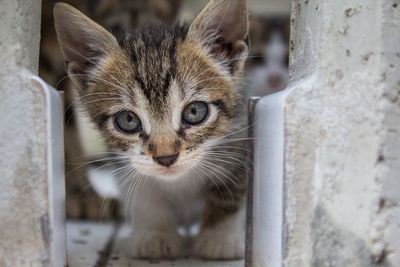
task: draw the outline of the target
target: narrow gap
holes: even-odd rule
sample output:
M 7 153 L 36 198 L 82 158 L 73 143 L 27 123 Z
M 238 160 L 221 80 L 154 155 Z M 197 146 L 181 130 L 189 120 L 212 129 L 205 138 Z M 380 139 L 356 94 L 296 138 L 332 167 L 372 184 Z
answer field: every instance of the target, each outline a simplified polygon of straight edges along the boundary
M 111 234 L 109 239 L 104 247 L 99 253 L 99 257 L 96 262 L 94 266 L 95 267 L 106 267 L 108 263 L 113 250 L 117 235 L 119 231 L 121 224 L 120 222 L 117 222 L 114 224 L 114 228 L 112 234 Z

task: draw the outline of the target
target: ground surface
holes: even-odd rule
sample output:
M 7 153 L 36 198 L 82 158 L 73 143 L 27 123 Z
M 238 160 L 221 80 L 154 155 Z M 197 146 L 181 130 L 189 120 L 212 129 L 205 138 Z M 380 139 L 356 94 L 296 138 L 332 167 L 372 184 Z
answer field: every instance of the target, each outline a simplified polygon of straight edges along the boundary
M 244 261 L 236 261 L 210 262 L 199 260 L 190 259 L 171 261 L 148 261 L 131 259 L 120 255 L 117 251 L 113 251 L 119 237 L 124 236 L 127 231 L 125 227 L 117 227 L 111 224 L 98 224 L 82 222 L 67 222 L 67 254 L 68 267 L 244 267 Z

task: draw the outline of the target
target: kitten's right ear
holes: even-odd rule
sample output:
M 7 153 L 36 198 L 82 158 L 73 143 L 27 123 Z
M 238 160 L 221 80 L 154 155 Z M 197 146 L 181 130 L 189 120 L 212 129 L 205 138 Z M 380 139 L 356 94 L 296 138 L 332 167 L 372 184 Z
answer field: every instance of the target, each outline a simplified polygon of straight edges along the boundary
M 97 64 L 99 58 L 101 58 L 114 48 L 118 47 L 118 43 L 115 37 L 105 29 L 71 6 L 65 3 L 56 3 L 54 10 L 54 16 L 55 26 L 58 38 L 67 66 L 67 71 L 75 85 L 82 89 L 85 87 L 84 81 L 89 67 Z M 79 74 L 77 75 L 70 75 L 72 74 Z
M 190 26 L 188 34 L 189 38 L 195 39 L 209 49 L 213 57 L 218 61 L 227 63 L 231 73 L 233 74 L 237 71 L 242 69 L 246 57 L 248 52 L 248 14 L 246 0 L 211 0 Z

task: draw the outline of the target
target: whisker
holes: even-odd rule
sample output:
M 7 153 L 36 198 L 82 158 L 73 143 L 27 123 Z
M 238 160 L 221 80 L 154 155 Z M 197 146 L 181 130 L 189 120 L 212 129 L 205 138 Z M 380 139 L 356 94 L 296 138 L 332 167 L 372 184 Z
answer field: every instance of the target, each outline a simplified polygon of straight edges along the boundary
M 72 173 L 78 169 L 91 164 L 104 161 L 109 161 L 107 160 L 113 159 L 115 160 L 116 159 L 115 156 L 110 156 L 112 157 L 109 157 L 93 160 L 86 162 L 74 168 L 67 173 L 66 176 L 67 177 Z M 128 159 L 128 156 L 127 157 Z
M 99 81 L 103 82 L 109 85 L 113 86 L 126 92 L 127 92 L 128 88 L 122 87 L 113 83 L 108 80 L 106 80 L 96 76 L 88 74 L 83 74 L 76 73 L 72 74 L 69 74 L 60 79 L 57 83 L 55 87 L 57 90 L 58 85 L 64 80 L 71 77 L 78 76 L 82 76 L 86 77 Z
M 143 175 L 137 171 L 136 170 L 135 176 L 135 180 L 137 180 L 136 185 L 134 188 L 132 196 L 132 200 L 130 204 L 131 206 L 132 213 L 131 214 L 131 221 L 133 221 L 133 218 L 134 210 L 136 206 L 136 200 L 138 193 L 139 191 L 140 193 L 140 188 L 143 183 L 141 182 L 146 179 L 142 179 Z
M 248 129 L 254 125 L 256 123 L 253 123 L 243 128 L 238 130 L 225 135 L 209 141 L 206 142 L 202 145 L 213 144 L 217 141 L 225 138 L 242 132 Z
M 240 164 L 243 163 L 243 160 L 239 159 L 231 158 L 230 159 L 234 160 L 237 162 L 233 162 L 223 159 L 227 157 L 223 155 L 219 155 L 207 154 L 208 158 L 211 159 L 215 161 L 226 163 L 233 166 L 246 171 L 249 170 L 244 166 Z
M 220 195 L 224 202 L 225 202 L 225 199 L 218 185 L 214 180 L 210 174 L 205 171 L 208 171 L 207 167 L 203 165 L 200 163 L 199 162 L 198 169 L 198 170 L 202 172 L 205 175 L 210 178 L 210 180 L 214 183 L 218 190 L 220 194 Z
M 113 198 L 109 197 L 106 196 L 101 205 L 100 211 L 101 217 L 100 215 L 101 220 L 104 216 L 105 211 L 111 203 L 111 202 Z M 121 172 L 125 172 L 130 169 L 130 166 L 128 164 L 117 169 L 110 173 L 108 174 L 111 175 L 116 174 Z M 119 183 L 108 190 L 111 191 L 117 187 L 121 188 L 123 186 L 122 183 L 126 183 L 126 180 L 121 183 Z
M 225 177 L 229 181 L 236 185 L 238 185 L 238 183 L 232 179 L 234 178 L 239 181 L 239 178 L 237 177 L 231 172 L 225 168 L 219 165 L 213 163 L 209 161 L 206 161 L 202 163 L 208 165 L 208 167 L 214 167 L 214 171 L 216 171 L 221 175 Z M 234 177 L 232 178 L 231 178 L 227 175 L 230 175 Z
M 115 98 L 109 97 L 111 98 L 105 98 L 97 99 L 82 103 L 82 105 L 86 105 L 94 103 L 101 101 L 112 100 L 119 100 L 122 98 L 117 98 L 113 97 Z
M 82 159 L 85 158 L 85 159 L 95 156 L 103 155 L 107 155 L 124 156 L 128 156 L 124 154 L 119 152 L 111 151 L 104 151 L 100 152 L 95 152 L 84 155 L 86 156 L 77 157 Z
M 124 95 L 115 93 L 101 92 L 94 92 L 96 93 L 91 93 L 80 97 L 76 99 L 66 107 L 64 113 L 66 113 L 71 107 L 82 99 L 93 96 L 98 95 L 108 95 L 119 96 L 124 97 L 122 96 Z
M 232 193 L 228 186 L 223 179 L 219 177 L 213 172 L 211 172 L 211 170 L 216 171 L 218 175 L 219 174 L 221 175 L 220 171 L 217 170 L 213 168 L 213 166 L 208 165 L 209 162 L 202 162 L 201 164 L 203 165 L 205 169 L 210 171 L 214 176 L 214 177 L 218 179 L 218 181 L 222 183 L 223 185 L 227 190 L 230 195 L 232 202 L 234 202 L 233 194 Z M 222 197 L 224 202 L 225 202 L 225 200 L 222 195 L 221 190 L 220 192 Z M 223 175 L 223 176 L 227 177 L 224 175 Z
M 228 155 L 240 158 L 241 159 L 245 159 L 249 158 L 247 156 L 240 153 L 235 152 L 231 151 L 221 150 L 216 150 L 216 148 L 220 148 L 218 147 L 217 147 L 214 149 L 209 151 L 206 151 L 207 154 L 221 155 L 222 156 Z
M 221 144 L 226 144 L 235 142 L 246 141 L 254 140 L 254 138 L 236 138 L 234 139 L 215 139 L 203 144 L 203 147 L 217 146 Z
M 131 182 L 129 187 L 127 191 L 126 190 L 126 194 L 124 202 L 124 214 L 126 219 L 128 220 L 129 216 L 128 215 L 128 210 L 130 210 L 133 208 L 129 205 L 130 201 L 129 201 L 130 199 L 132 194 L 131 193 L 134 189 L 136 186 L 138 182 L 137 174 L 137 170 L 133 168 L 131 168 L 131 169 L 126 176 Z M 133 176 L 135 177 L 132 177 Z
M 227 146 L 221 146 L 219 144 L 217 148 L 228 149 L 241 150 L 248 153 L 249 151 L 250 153 L 249 149 L 243 147 Z

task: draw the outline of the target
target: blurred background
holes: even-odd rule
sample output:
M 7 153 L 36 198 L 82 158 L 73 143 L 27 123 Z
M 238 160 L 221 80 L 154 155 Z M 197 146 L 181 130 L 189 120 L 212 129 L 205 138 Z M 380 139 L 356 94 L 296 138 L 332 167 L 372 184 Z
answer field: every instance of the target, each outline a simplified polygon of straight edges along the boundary
M 54 28 L 53 15 L 54 4 L 60 1 L 48 0 L 42 0 L 42 21 L 39 75 L 48 83 L 57 89 L 64 92 L 65 118 L 65 136 L 66 192 L 67 198 L 66 208 L 68 217 L 76 219 L 90 219 L 94 220 L 115 218 L 118 214 L 117 202 L 112 200 L 104 204 L 103 197 L 114 197 L 112 193 L 103 192 L 100 197 L 94 188 L 101 192 L 101 183 L 108 183 L 98 177 L 94 180 L 90 170 L 96 165 L 104 164 L 104 158 L 101 153 L 107 150 L 101 138 L 91 123 L 86 117 L 84 111 L 78 108 L 75 93 L 66 75 L 63 57 L 59 48 Z M 250 24 L 249 30 L 250 38 L 250 54 L 245 69 L 245 79 L 243 90 L 245 98 L 252 96 L 261 96 L 275 92 L 285 88 L 288 80 L 288 53 L 290 4 L 291 0 L 248 0 Z M 77 8 L 104 27 L 111 31 L 127 31 L 151 23 L 158 23 L 191 22 L 206 4 L 209 0 L 70 0 L 66 2 Z

